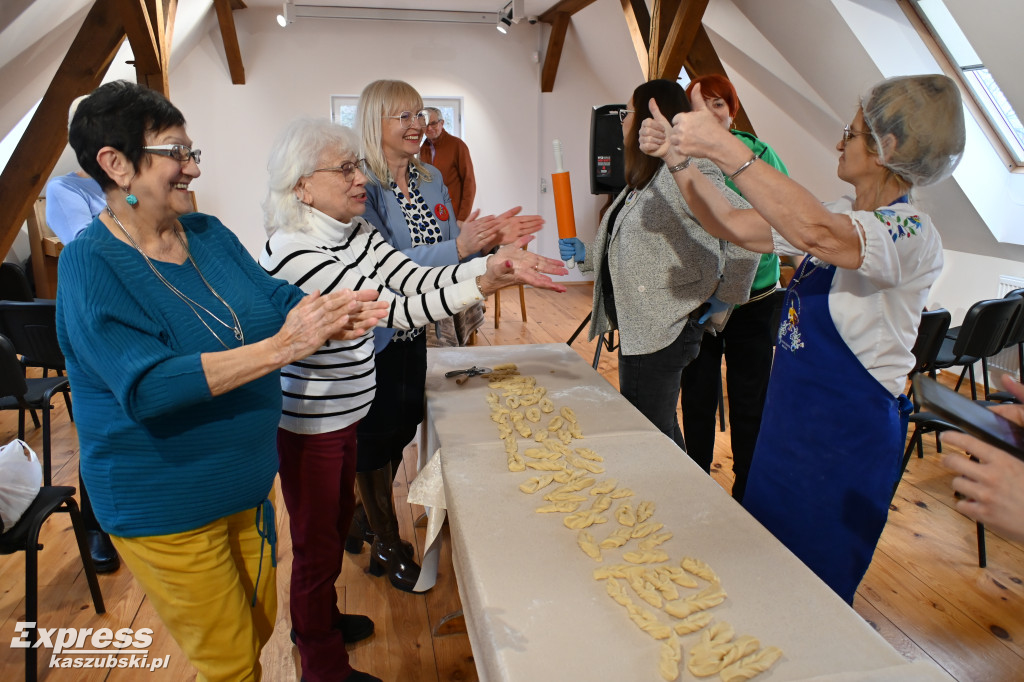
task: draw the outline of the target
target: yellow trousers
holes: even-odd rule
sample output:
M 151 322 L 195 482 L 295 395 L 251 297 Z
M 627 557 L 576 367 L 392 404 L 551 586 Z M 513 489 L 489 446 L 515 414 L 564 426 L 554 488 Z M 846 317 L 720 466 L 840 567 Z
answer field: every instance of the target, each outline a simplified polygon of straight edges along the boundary
M 111 537 L 115 547 L 153 605 L 165 626 L 198 672 L 197 682 L 259 681 L 261 677 L 260 652 L 273 632 L 277 609 L 276 570 L 272 565 L 272 550 L 269 541 L 264 545 L 256 524 L 255 507 L 215 521 L 192 531 L 167 535 L 131 538 Z M 255 607 L 251 605 L 258 574 L 258 581 Z M 272 488 L 268 495 L 272 503 L 274 492 Z M 273 525 L 273 514 L 265 522 Z

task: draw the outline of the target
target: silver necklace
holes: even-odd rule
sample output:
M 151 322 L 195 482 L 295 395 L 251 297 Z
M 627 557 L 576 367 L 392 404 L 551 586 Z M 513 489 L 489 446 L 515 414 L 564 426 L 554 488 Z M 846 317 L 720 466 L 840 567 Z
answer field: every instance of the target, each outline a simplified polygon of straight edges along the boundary
M 238 317 L 233 309 L 217 291 L 208 282 L 192 256 L 189 248 L 176 229 L 175 235 L 202 281 L 216 299 L 226 307 L 231 317 L 233 325 L 229 325 L 207 308 L 182 292 L 163 276 L 148 256 L 133 238 L 112 210 L 108 204 L 106 211 L 121 230 L 134 248 L 141 254 L 147 264 L 160 281 L 189 307 L 199 320 L 226 350 L 230 348 L 206 321 L 196 308 L 203 311 L 223 327 L 232 331 L 236 339 L 244 345 L 244 333 Z

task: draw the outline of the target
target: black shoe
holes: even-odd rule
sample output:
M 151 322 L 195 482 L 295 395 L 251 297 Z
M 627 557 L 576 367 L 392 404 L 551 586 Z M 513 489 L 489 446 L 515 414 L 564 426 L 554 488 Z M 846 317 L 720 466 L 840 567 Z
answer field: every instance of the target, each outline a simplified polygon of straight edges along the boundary
M 352 673 L 345 679 L 345 682 L 384 682 L 381 679 L 370 674 L 352 669 Z
M 108 535 L 100 530 L 89 530 L 87 534 L 87 542 L 96 572 L 102 574 L 116 572 L 120 566 L 120 559 Z
M 374 632 L 375 627 L 373 621 L 367 616 L 352 614 L 342 614 L 340 622 L 335 626 L 341 633 L 346 644 L 352 644 L 366 639 L 371 636 Z M 293 627 L 290 632 L 291 643 L 296 644 L 296 632 Z

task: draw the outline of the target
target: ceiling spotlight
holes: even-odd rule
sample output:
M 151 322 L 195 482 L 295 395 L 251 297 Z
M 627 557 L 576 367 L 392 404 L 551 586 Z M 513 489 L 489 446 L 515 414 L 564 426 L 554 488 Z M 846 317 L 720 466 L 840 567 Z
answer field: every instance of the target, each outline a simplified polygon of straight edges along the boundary
M 506 14 L 502 11 L 498 13 L 497 24 L 496 29 L 503 34 L 507 34 L 508 30 L 512 22 L 511 17 L 511 13 Z
M 294 12 L 294 6 L 292 0 L 288 0 L 283 3 L 282 13 L 277 15 L 276 19 L 279 26 L 284 27 L 294 22 L 295 17 Z
M 525 17 L 524 7 L 524 0 L 509 0 L 502 9 L 498 11 L 497 20 L 497 30 L 503 34 L 507 34 L 508 30 L 512 24 L 520 22 Z

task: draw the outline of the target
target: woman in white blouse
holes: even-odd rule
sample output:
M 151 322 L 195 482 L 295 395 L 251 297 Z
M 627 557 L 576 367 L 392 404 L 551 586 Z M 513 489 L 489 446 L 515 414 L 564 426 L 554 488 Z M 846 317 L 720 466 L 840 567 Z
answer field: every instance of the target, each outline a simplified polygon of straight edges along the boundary
M 965 137 L 961 99 L 955 84 L 943 75 L 896 77 L 877 84 L 862 99 L 853 121 L 843 130 L 837 174 L 855 188 L 855 195 L 824 206 L 796 182 L 756 158 L 745 145 L 727 132 L 695 93 L 693 113 L 676 115 L 671 124 L 660 114 L 646 123 L 640 139 L 643 150 L 674 166 L 691 155 L 712 159 L 737 185 L 754 209 L 735 210 L 693 169 L 675 174 L 676 182 L 707 231 L 752 250 L 805 256 L 787 291 L 764 414 L 743 505 L 849 603 L 867 568 L 883 527 L 899 472 L 909 404 L 902 392 L 914 360 L 911 351 L 928 292 L 942 268 L 942 243 L 929 217 L 913 203 L 912 187 L 935 183 L 951 174 L 962 155 Z
M 362 219 L 367 198 L 362 160 L 356 157 L 360 139 L 351 130 L 325 120 L 299 119 L 289 126 L 274 145 L 269 164 L 269 191 L 264 206 L 268 242 L 258 261 L 273 276 L 283 278 L 308 292 L 376 289 L 388 307 L 378 325 L 400 329 L 415 328 L 457 312 L 501 288 L 518 283 L 560 291 L 566 290 L 542 273 L 568 274 L 561 263 L 521 249 L 532 237 L 523 238 L 491 255 L 440 268 L 420 266 L 386 243 L 376 229 Z M 308 681 L 378 679 L 350 668 L 344 644 L 370 636 L 374 625 L 364 616 L 340 614 L 334 585 L 341 571 L 344 544 L 355 505 L 353 484 L 356 474 L 356 425 L 369 409 L 375 394 L 373 335 L 370 331 L 354 341 L 328 342 L 307 359 L 282 368 L 283 410 L 278 432 L 281 485 L 289 514 L 294 555 L 290 599 L 293 632 L 302 660 L 302 678 Z M 380 574 L 384 569 L 375 553 L 371 558 L 371 571 Z M 393 537 L 381 539 L 397 546 L 397 527 Z M 376 513 L 371 501 L 363 497 L 369 513 Z

